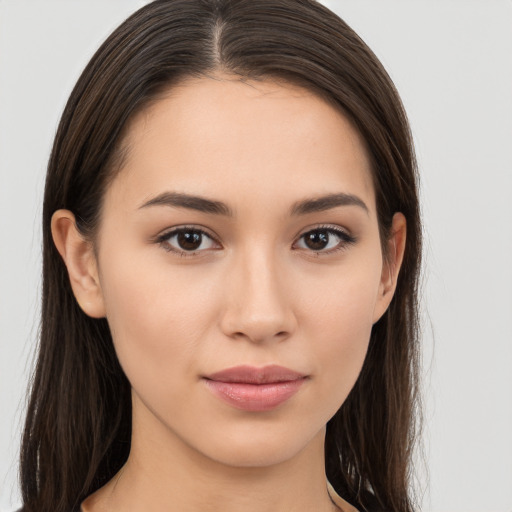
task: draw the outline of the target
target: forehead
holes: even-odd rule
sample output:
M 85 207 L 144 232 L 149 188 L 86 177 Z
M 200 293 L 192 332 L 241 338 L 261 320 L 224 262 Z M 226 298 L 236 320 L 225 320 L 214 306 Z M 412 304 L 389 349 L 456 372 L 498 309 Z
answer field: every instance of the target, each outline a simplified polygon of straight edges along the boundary
M 371 208 L 374 202 L 371 168 L 363 140 L 342 112 L 308 89 L 276 80 L 248 81 L 222 76 L 187 79 L 173 87 L 132 119 L 128 128 L 125 143 L 127 150 L 123 167 L 110 188 L 122 189 L 124 198 L 139 202 L 165 190 L 176 190 L 226 198 L 261 195 L 292 202 L 297 196 L 338 192 L 359 193 Z

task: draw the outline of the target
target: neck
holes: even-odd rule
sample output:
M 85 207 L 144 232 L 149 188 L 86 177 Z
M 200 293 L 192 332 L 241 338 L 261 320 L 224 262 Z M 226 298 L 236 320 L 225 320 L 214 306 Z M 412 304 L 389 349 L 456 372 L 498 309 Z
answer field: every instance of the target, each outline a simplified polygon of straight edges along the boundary
M 134 422 L 130 455 L 125 465 L 111 481 L 83 503 L 83 512 L 127 512 L 145 510 L 156 512 L 237 512 L 280 512 L 284 511 L 303 512 L 317 511 L 332 512 L 341 510 L 332 501 L 327 490 L 327 482 L 325 474 L 324 449 L 325 429 L 321 430 L 300 452 L 287 459 L 271 464 L 232 466 L 212 459 L 197 451 L 157 422 L 144 422 L 144 429 L 135 427 L 138 423 Z M 348 507 L 342 510 L 353 510 Z
M 268 467 L 250 467 L 244 468 L 230 467 L 207 459 L 201 461 L 202 456 L 191 454 L 186 463 L 173 464 L 174 455 L 159 451 L 162 456 L 158 464 L 147 459 L 147 452 L 142 456 L 136 451 L 113 481 L 109 498 L 109 511 L 151 510 L 157 512 L 195 512 L 207 510 L 211 512 L 274 512 L 286 510 L 301 512 L 315 510 L 336 511 L 327 492 L 322 453 L 323 449 L 323 436 L 321 432 L 295 459 Z

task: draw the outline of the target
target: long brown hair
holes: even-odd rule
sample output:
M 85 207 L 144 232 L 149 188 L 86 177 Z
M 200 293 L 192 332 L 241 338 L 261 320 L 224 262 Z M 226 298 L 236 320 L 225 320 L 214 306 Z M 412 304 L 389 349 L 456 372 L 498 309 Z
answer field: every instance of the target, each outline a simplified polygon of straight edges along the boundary
M 107 320 L 86 317 L 75 301 L 65 267 L 51 239 L 50 220 L 56 209 L 65 208 L 74 212 L 83 235 L 93 237 L 99 223 L 103 195 L 123 159 L 122 142 L 128 121 L 163 91 L 184 78 L 220 71 L 256 80 L 274 77 L 309 88 L 342 110 L 364 138 L 372 164 L 381 239 L 384 247 L 394 212 L 402 212 L 407 220 L 407 244 L 396 292 L 388 311 L 373 327 L 368 353 L 361 373 L 348 398 L 328 424 L 325 447 L 327 477 L 340 495 L 363 511 L 372 507 L 399 512 L 412 512 L 414 505 L 411 496 L 411 454 L 417 434 L 418 390 L 418 278 L 421 250 L 421 239 L 415 158 L 407 119 L 393 83 L 373 53 L 346 23 L 315 0 L 156 0 L 137 11 L 109 36 L 83 71 L 63 112 L 48 166 L 43 209 L 43 280 L 40 340 L 21 449 L 21 489 L 25 512 L 69 512 L 90 494 L 110 480 L 127 459 L 130 450 L 131 418 L 130 385 L 117 361 Z

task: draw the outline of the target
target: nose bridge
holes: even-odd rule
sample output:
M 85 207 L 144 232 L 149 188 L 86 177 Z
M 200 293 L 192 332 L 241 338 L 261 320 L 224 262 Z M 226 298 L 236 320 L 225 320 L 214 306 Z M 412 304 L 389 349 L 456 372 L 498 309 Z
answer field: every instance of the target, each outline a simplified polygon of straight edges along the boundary
M 293 331 L 295 324 L 291 301 L 286 288 L 286 277 L 275 250 L 275 245 L 267 242 L 242 249 L 236 255 L 228 272 L 228 283 L 227 290 L 228 298 L 227 305 L 223 320 L 223 328 L 226 334 L 232 336 L 245 337 L 254 342 L 258 342 L 285 337 Z

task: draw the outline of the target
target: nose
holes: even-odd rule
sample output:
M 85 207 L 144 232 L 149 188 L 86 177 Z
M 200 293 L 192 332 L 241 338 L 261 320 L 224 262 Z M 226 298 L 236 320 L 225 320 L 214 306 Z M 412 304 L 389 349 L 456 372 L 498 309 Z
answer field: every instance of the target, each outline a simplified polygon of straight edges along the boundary
M 297 323 L 292 305 L 293 301 L 291 291 L 287 285 L 287 277 L 273 255 L 262 252 L 249 251 L 252 253 L 240 255 L 232 264 L 227 272 L 224 296 L 224 310 L 221 315 L 221 328 L 224 334 L 234 339 L 245 339 L 253 343 L 275 342 L 286 339 L 295 331 Z

